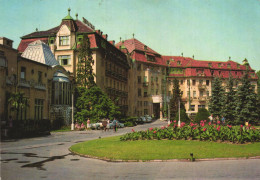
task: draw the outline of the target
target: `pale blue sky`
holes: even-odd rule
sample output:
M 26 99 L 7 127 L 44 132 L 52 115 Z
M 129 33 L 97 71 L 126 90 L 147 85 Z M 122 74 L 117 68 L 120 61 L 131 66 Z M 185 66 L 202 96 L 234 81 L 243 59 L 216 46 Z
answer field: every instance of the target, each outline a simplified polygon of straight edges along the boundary
M 0 35 L 8 38 L 14 40 L 14 48 L 17 48 L 20 41 L 20 37 L 35 31 L 36 27 L 40 30 L 46 30 L 59 25 L 63 17 L 67 16 L 67 9 L 71 7 L 71 15 L 74 19 L 77 12 L 81 21 L 83 16 L 88 20 L 96 27 L 108 35 L 108 39 L 118 42 L 120 37 L 124 39 L 132 38 L 132 34 L 135 33 L 135 37 L 162 55 L 179 55 L 183 52 L 185 57 L 194 55 L 197 60 L 212 60 L 227 61 L 230 55 L 232 60 L 241 63 L 244 58 L 247 58 L 252 68 L 256 70 L 260 70 L 260 0 L 21 0 L 0 0 L 0 10 L 1 14 L 0 19 L 1 24 L 0 29 Z

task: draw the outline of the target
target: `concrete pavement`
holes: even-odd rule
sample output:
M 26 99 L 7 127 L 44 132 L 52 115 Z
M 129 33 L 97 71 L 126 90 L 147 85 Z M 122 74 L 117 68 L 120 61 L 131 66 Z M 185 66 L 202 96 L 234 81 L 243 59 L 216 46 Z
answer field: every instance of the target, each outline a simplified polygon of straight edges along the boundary
M 81 131 L 58 133 L 53 133 L 49 136 L 26 139 L 16 140 L 9 142 L 1 142 L 1 180 L 32 179 L 48 179 L 52 180 L 67 179 L 88 179 L 92 180 L 105 179 L 192 179 L 260 179 L 259 167 L 260 163 L 260 159 L 244 160 L 213 161 L 197 162 L 127 162 L 116 163 L 81 157 L 76 155 L 71 154 L 68 150 L 70 146 L 78 142 L 104 137 L 123 134 L 127 132 L 131 132 L 131 128 L 124 128 L 115 133 L 111 130 L 109 132 L 95 131 Z M 146 124 L 133 127 L 136 131 L 146 129 L 150 127 L 159 127 L 167 124 L 166 122 L 156 121 L 150 124 Z

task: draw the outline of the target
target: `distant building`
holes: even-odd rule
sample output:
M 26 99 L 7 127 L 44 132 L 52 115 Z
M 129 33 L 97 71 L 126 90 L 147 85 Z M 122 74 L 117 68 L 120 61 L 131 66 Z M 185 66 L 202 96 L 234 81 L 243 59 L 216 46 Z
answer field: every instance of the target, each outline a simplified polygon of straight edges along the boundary
M 16 124 L 23 123 L 28 120 L 39 121 L 55 120 L 58 117 L 51 117 L 60 115 L 59 117 L 63 119 L 70 118 L 63 113 L 67 111 L 70 113 L 71 101 L 71 85 L 68 72 L 61 66 L 55 58 L 50 49 L 46 44 L 39 40 L 33 42 L 29 44 L 22 54 L 19 54 L 17 50 L 13 49 L 12 42 L 13 41 L 1 36 L 0 41 L 0 115 L 2 127 L 9 128 L 9 117 L 11 116 L 13 120 L 17 120 Z M 26 100 L 26 106 L 17 112 L 11 110 L 11 105 L 8 101 L 11 96 L 14 92 L 19 92 L 23 93 Z M 63 106 L 59 113 L 52 113 L 57 105 Z
M 76 77 L 76 73 L 78 58 L 78 47 L 84 34 L 87 34 L 90 41 L 90 46 L 92 50 L 94 62 L 93 71 L 96 74 L 95 79 L 96 84 L 104 91 L 108 94 L 111 99 L 120 107 L 120 111 L 124 114 L 127 114 L 128 110 L 128 73 L 129 67 L 126 55 L 114 46 L 114 41 L 108 41 L 108 35 L 99 30 L 95 30 L 95 27 L 84 18 L 83 21 L 78 20 L 78 14 L 74 20 L 70 15 L 70 8 L 67 16 L 63 18 L 60 25 L 46 31 L 40 31 L 36 30 L 36 32 L 23 36 L 18 48 L 19 52 L 22 53 L 27 48 L 28 44 L 36 40 L 40 40 L 48 44 L 56 58 L 65 69 L 70 72 L 70 76 L 74 78 Z
M 220 77 L 223 82 L 222 86 L 225 86 L 229 77 L 231 76 L 237 80 L 235 86 L 236 88 L 240 83 L 239 78 L 240 80 L 248 67 L 251 84 L 254 85 L 256 92 L 257 84 L 257 77 L 254 70 L 253 70 L 246 59 L 240 64 L 229 59 L 227 62 L 219 61 L 206 61 L 196 60 L 190 57 L 174 56 L 165 56 L 161 55 L 146 45 L 134 38 L 117 43 L 116 46 L 120 49 L 126 49 L 124 50 L 129 56 L 132 61 L 131 70 L 131 78 L 129 82 L 129 93 L 131 97 L 129 105 L 132 113 L 138 116 L 141 116 L 146 114 L 153 115 L 162 119 L 165 114 L 166 107 L 172 95 L 173 85 L 173 81 L 175 78 L 179 80 L 180 88 L 182 92 L 182 97 L 181 101 L 184 103 L 186 110 L 189 115 L 193 115 L 198 112 L 199 108 L 208 108 L 209 97 L 211 96 L 212 81 L 214 77 Z

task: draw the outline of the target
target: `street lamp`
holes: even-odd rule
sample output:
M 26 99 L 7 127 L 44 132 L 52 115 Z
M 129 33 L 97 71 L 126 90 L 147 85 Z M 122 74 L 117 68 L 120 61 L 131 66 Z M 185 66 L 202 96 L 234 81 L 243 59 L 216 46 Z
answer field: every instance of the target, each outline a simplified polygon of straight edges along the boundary
M 72 100 L 72 117 L 71 130 L 74 130 L 74 89 L 75 81 L 73 78 L 72 82 L 71 86 L 72 84 L 72 98 L 71 96 Z
M 180 120 L 180 98 L 178 98 L 178 103 L 179 109 L 178 107 L 179 115 L 178 126 L 179 128 L 181 123 Z

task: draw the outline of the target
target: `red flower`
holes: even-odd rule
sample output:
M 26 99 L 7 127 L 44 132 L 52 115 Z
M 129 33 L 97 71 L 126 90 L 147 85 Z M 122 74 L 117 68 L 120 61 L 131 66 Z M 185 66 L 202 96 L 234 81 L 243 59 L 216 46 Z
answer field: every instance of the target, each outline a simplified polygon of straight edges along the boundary
M 248 124 L 248 127 L 251 127 L 251 124 Z
M 192 129 L 195 130 L 197 128 L 195 127 Z
M 157 131 L 152 132 L 155 134 Z
M 206 122 L 206 120 L 203 121 Z
M 211 122 L 209 122 L 208 125 L 211 125 Z
M 150 131 L 154 130 L 152 129 L 154 128 L 149 128 Z
M 217 124 L 220 124 L 220 121 L 217 121 Z
M 185 122 L 182 122 L 180 126 L 182 127 L 185 126 Z
M 207 129 L 208 128 L 204 128 L 203 131 L 206 131 Z
M 162 130 L 166 128 L 164 127 L 163 125 L 161 128 Z
M 232 128 L 232 125 L 226 125 L 230 128 Z
M 176 120 L 174 120 L 174 123 L 176 123 Z
M 134 128 L 133 130 L 132 128 L 132 132 L 135 132 Z
M 243 125 L 242 125 L 239 127 L 243 128 Z
M 217 131 L 220 131 L 220 127 L 222 126 L 218 126 Z

